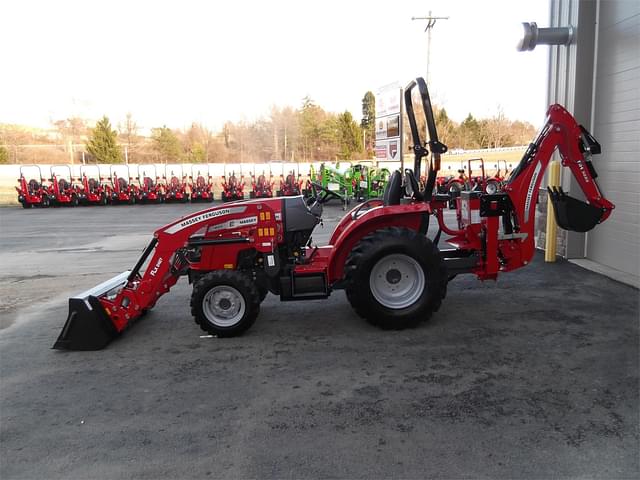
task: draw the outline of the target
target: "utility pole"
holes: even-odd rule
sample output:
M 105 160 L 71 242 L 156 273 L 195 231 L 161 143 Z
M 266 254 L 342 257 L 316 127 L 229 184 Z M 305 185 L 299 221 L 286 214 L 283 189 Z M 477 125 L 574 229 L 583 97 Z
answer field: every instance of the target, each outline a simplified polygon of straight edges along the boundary
M 430 10 L 427 17 L 412 17 L 412 20 L 427 20 L 427 25 L 424 32 L 427 32 L 427 56 L 426 81 L 427 85 L 430 86 L 430 62 L 431 40 L 431 34 L 437 20 L 448 20 L 449 16 L 445 17 L 432 16 L 432 12 Z

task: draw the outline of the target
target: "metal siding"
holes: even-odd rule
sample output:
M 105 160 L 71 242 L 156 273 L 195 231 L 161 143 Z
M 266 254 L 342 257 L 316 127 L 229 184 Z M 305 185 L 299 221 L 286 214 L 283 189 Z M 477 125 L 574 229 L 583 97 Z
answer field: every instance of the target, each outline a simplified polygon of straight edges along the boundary
M 640 276 L 640 57 L 640 3 L 636 0 L 600 1 L 599 31 L 593 133 L 603 146 L 603 154 L 594 157 L 594 165 L 599 175 L 597 182 L 605 194 L 616 206 L 611 218 L 588 234 L 586 255 L 589 259 L 636 276 Z

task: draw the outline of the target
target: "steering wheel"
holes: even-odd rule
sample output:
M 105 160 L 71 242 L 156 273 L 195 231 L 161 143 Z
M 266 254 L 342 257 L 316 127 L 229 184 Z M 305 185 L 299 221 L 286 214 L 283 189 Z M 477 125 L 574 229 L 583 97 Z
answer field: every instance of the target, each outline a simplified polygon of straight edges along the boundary
M 313 194 L 309 199 L 308 205 L 311 205 L 316 203 L 321 204 L 326 203 L 329 199 L 334 198 L 339 199 L 342 203 L 345 199 L 339 194 L 333 191 L 326 188 L 320 184 L 312 181 L 310 183 L 312 188 Z M 317 193 L 319 189 L 321 192 Z

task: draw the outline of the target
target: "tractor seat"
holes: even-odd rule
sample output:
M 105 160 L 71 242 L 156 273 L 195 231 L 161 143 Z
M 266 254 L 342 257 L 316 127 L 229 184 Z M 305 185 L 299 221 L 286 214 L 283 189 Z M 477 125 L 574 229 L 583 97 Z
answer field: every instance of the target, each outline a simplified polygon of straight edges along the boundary
M 407 178 L 412 194 L 413 200 L 420 201 L 424 200 L 424 195 L 420 191 L 419 185 L 417 180 L 412 170 L 410 169 L 405 169 L 405 177 Z
M 383 206 L 399 205 L 402 195 L 402 179 L 400 171 L 396 169 L 392 174 L 390 178 L 385 187 L 383 195 Z

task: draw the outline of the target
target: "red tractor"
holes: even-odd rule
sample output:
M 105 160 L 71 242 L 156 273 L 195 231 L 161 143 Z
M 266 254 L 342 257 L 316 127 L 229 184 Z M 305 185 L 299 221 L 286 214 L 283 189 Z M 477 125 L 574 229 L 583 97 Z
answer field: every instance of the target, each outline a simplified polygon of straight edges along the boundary
M 40 166 L 36 165 L 24 165 L 20 167 L 19 187 L 15 187 L 18 194 L 18 200 L 24 209 L 29 209 L 35 206 L 38 207 L 48 207 L 50 204 L 50 199 L 48 187 L 44 185 L 45 178 L 44 180 Z M 38 171 L 38 179 L 31 177 L 28 181 L 24 173 L 27 168 L 32 170 L 37 169 Z
M 438 193 L 444 193 L 448 194 L 450 198 L 449 203 L 449 209 L 456 209 L 456 198 L 460 197 L 462 191 L 475 191 L 479 190 L 486 191 L 487 185 L 487 180 L 485 175 L 484 162 L 482 158 L 468 159 L 468 167 L 461 165 L 457 172 L 457 176 L 450 175 L 446 177 L 440 176 L 437 180 L 437 187 Z M 472 162 L 480 162 L 482 175 L 473 177 Z
M 172 167 L 170 171 L 170 175 L 166 177 L 166 164 L 165 166 L 165 175 L 163 178 L 166 182 L 165 202 L 175 202 L 186 203 L 189 199 L 189 187 L 186 175 L 185 174 L 181 165 L 179 175 L 173 172 L 177 171 L 177 166 Z
M 232 171 L 231 175 L 227 178 L 226 173 L 222 177 L 222 186 L 223 190 L 222 195 L 222 200 L 226 202 L 231 201 L 242 200 L 244 197 L 244 177 L 241 175 L 240 179 L 236 178 L 235 171 Z
M 126 166 L 127 170 L 126 176 L 118 175 L 116 165 L 110 165 L 110 174 L 112 187 L 111 189 L 111 202 L 114 204 L 127 204 L 131 205 L 135 203 L 136 198 L 138 195 L 138 187 L 132 183 L 134 179 L 131 175 L 129 165 Z
M 89 166 L 83 164 L 80 168 L 81 181 L 82 187 L 78 189 L 79 202 L 85 205 L 107 205 L 111 198 L 112 193 L 110 186 L 104 183 L 106 179 L 100 176 L 100 171 L 99 166 L 95 165 L 94 166 L 97 172 L 95 176 L 88 176 L 87 173 Z
M 489 194 L 493 194 L 497 193 L 502 190 L 503 185 L 506 178 L 512 165 L 507 166 L 506 160 L 498 160 L 497 164 L 494 165 L 496 172 L 494 176 L 486 179 L 485 188 L 485 192 Z M 501 161 L 504 165 L 504 173 L 501 168 L 502 166 Z
M 71 168 L 68 164 L 63 166 L 50 167 L 51 180 L 50 178 L 51 186 L 49 189 L 49 197 L 52 205 L 69 206 L 78 206 L 80 201 L 79 189 L 73 183 L 73 178 Z M 61 168 L 66 168 L 68 171 L 68 180 L 62 175 L 58 176 L 55 172 Z
M 190 198 L 192 203 L 199 202 L 212 202 L 214 199 L 212 178 L 207 165 L 207 177 L 205 177 L 198 168 L 197 174 L 194 175 L 194 165 L 192 165 L 192 174 L 190 178 L 191 182 L 191 193 Z
M 135 178 L 139 181 L 139 186 L 137 192 L 136 202 L 141 203 L 162 203 L 165 197 L 164 192 L 164 187 L 160 182 L 160 178 L 158 177 L 155 165 L 148 165 L 144 167 L 153 167 L 153 175 L 149 174 L 148 169 L 138 167 L 138 176 Z
M 303 188 L 302 188 L 304 183 L 302 179 L 300 174 L 296 175 L 295 171 L 291 170 L 284 178 L 281 174 L 280 183 L 280 188 L 277 193 L 278 196 L 286 196 L 284 197 L 301 195 Z
M 586 198 L 586 203 L 571 197 L 558 188 L 549 192 L 559 226 L 567 230 L 588 231 L 609 217 L 614 207 L 597 188 L 591 156 L 601 150 L 599 144 L 561 105 L 551 105 L 545 126 L 526 152 L 501 193 L 490 195 L 480 191 L 463 191 L 458 206 L 459 224 L 454 229 L 443 222 L 449 195 L 433 193 L 441 156 L 448 148 L 439 141 L 426 83 L 418 78 L 407 86 L 404 99 L 413 139 L 414 170 L 394 171 L 381 199 L 373 199 L 359 205 L 343 216 L 326 247 L 311 244 L 312 230 L 321 222 L 322 206 L 334 193 L 315 182 L 313 198 L 305 202 L 302 196 L 248 200 L 206 209 L 186 216 L 158 229 L 133 268 L 69 300 L 69 316 L 53 348 L 85 350 L 100 349 L 130 326 L 132 322 L 149 310 L 184 275 L 193 283 L 190 306 L 193 317 L 202 330 L 222 338 L 242 334 L 256 321 L 262 301 L 270 291 L 284 301 L 327 298 L 334 290 L 344 289 L 348 300 L 360 317 L 384 329 L 401 329 L 415 326 L 437 312 L 446 293 L 448 281 L 460 274 L 471 274 L 482 280 L 493 279 L 531 263 L 534 253 L 534 224 L 538 191 L 546 168 L 554 151 L 559 148 L 564 165 L 574 174 Z M 413 172 L 419 172 L 423 157 L 430 158 L 425 190 L 420 189 Z M 414 101 L 423 109 L 429 134 L 426 139 L 414 116 Z M 429 221 L 434 216 L 439 230 L 432 240 L 427 237 Z M 438 249 L 441 232 L 450 236 L 448 249 Z
M 273 195 L 273 187 L 274 183 L 271 174 L 268 180 L 264 171 L 256 178 L 255 174 L 252 174 L 252 178 L 251 181 L 252 185 L 252 189 L 250 193 L 250 198 L 271 198 Z

